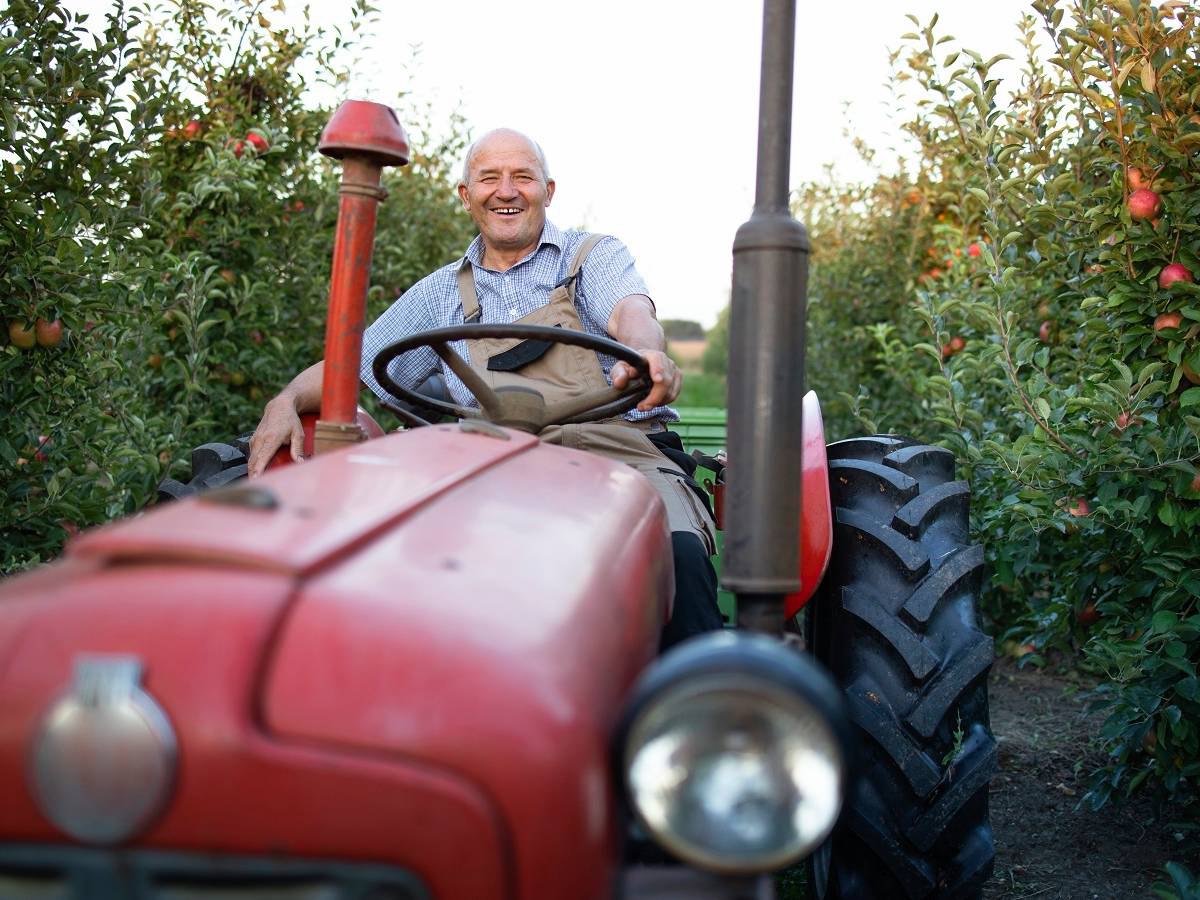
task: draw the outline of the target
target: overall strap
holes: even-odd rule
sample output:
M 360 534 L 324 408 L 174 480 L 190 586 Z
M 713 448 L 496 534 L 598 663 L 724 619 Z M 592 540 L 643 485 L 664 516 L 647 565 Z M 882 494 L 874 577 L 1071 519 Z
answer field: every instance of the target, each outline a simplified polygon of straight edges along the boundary
M 472 324 L 479 321 L 481 312 L 471 261 L 469 257 L 464 257 L 457 274 L 458 290 L 464 314 L 464 323 Z
M 567 275 L 559 284 L 567 287 L 572 301 L 574 300 L 578 276 L 584 262 L 594 247 L 609 235 L 592 233 L 586 237 L 576 252 L 569 266 Z

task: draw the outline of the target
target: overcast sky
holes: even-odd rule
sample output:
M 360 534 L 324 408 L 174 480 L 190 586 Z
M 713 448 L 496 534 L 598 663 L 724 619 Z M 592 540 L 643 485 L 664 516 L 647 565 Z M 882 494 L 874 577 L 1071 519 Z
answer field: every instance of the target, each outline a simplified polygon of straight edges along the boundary
M 503 124 L 528 132 L 544 146 L 558 189 L 549 215 L 557 224 L 616 234 L 631 248 L 663 318 L 691 318 L 710 326 L 728 299 L 732 238 L 752 210 L 762 6 L 757 0 L 611 0 L 584 3 L 577 0 L 419 0 L 376 0 L 381 20 L 345 96 L 391 102 L 401 89 L 440 118 L 459 108 L 474 135 Z M 864 0 L 838 7 L 799 1 L 791 183 L 819 177 L 829 162 L 845 180 L 865 173 L 843 131 L 849 129 L 880 149 L 898 144 L 887 106 L 888 52 L 912 26 L 903 14 L 911 11 L 924 23 L 936 10 L 940 29 L 986 57 L 1001 52 L 1019 56 L 1016 25 L 1028 1 L 1006 0 L 972 3 L 955 0 Z M 345 0 L 312 0 L 316 19 L 328 21 L 344 15 Z M 79 10 L 104 8 L 104 0 L 66 0 Z

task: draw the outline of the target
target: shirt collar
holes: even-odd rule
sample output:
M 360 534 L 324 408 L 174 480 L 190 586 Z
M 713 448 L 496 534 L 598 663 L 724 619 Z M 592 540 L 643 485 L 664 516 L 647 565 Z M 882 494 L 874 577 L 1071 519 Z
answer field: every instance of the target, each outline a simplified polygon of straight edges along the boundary
M 544 246 L 549 245 L 556 247 L 561 253 L 565 244 L 565 234 L 547 218 L 537 248 L 517 263 L 518 266 L 530 259 Z M 482 235 L 477 235 L 467 248 L 464 259 L 468 260 L 476 267 L 485 268 L 483 264 L 483 255 L 484 251 Z

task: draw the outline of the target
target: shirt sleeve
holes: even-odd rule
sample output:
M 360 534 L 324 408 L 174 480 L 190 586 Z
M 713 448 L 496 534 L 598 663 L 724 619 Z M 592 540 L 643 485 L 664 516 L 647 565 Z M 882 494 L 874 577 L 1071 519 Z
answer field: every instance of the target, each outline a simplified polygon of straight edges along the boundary
M 634 294 L 649 295 L 646 284 L 636 269 L 633 257 L 622 241 L 610 236 L 598 242 L 582 265 L 576 296 L 576 304 L 580 315 L 589 329 L 606 335 L 609 320 L 616 305 L 625 297 Z
M 380 399 L 392 402 L 403 402 L 386 391 L 375 378 L 372 369 L 374 359 L 384 348 L 413 334 L 437 327 L 428 293 L 423 282 L 418 282 L 393 303 L 380 317 L 365 330 L 363 337 L 360 377 L 363 383 Z M 388 364 L 388 375 L 402 387 L 413 391 L 440 366 L 440 360 L 430 347 L 420 347 L 405 353 Z

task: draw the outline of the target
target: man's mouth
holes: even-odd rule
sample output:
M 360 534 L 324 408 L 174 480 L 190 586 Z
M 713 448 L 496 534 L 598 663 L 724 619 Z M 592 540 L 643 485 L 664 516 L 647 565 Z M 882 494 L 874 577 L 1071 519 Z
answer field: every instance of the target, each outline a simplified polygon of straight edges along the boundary
M 491 210 L 493 213 L 506 216 L 510 216 L 519 214 L 525 210 L 513 207 L 502 207 L 500 208 L 495 208 Z

